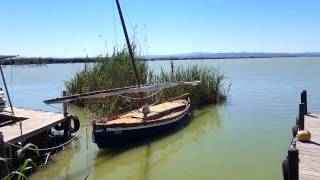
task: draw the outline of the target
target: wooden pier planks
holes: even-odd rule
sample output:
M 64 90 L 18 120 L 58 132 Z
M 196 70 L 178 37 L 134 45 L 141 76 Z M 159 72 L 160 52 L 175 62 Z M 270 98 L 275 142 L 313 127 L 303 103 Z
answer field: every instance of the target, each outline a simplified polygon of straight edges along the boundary
M 306 130 L 310 131 L 311 135 L 311 142 L 305 143 L 304 143 L 297 141 L 296 145 L 299 151 L 299 179 L 302 180 L 319 180 L 320 178 L 320 115 L 317 115 L 313 114 L 311 115 L 305 116 L 305 130 Z
M 31 137 L 46 130 L 55 125 L 64 121 L 65 119 L 64 115 L 62 113 L 48 112 L 36 110 L 19 108 L 14 108 L 15 115 L 13 116 L 28 118 L 28 119 L 21 121 L 22 123 L 22 137 L 21 134 L 19 122 L 11 125 L 0 127 L 0 132 L 2 132 L 4 137 L 4 142 L 15 143 Z M 2 113 L 7 115 L 8 113 L 4 112 L 0 112 Z

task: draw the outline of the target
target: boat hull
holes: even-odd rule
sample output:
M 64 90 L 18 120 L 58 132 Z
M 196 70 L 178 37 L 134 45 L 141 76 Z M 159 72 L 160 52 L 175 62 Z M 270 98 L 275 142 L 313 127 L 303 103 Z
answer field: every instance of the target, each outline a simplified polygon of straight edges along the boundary
M 185 111 L 182 115 L 172 120 L 165 122 L 149 125 L 135 127 L 117 128 L 93 129 L 93 139 L 94 143 L 96 143 L 99 148 L 102 148 L 118 146 L 135 142 L 143 140 L 162 134 L 166 131 L 179 127 L 187 121 L 189 117 L 189 111 Z

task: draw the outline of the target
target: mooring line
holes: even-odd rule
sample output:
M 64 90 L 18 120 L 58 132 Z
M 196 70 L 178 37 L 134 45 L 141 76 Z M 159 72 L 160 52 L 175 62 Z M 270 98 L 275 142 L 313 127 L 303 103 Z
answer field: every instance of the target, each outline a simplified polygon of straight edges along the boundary
M 46 148 L 39 148 L 37 149 L 29 147 L 31 148 L 26 148 L 30 150 L 40 151 L 44 151 L 53 150 L 64 146 L 68 144 L 73 140 L 76 138 L 78 138 L 78 136 L 75 136 L 68 141 L 60 145 L 54 147 Z M 8 142 L 4 142 L 7 144 L 18 148 L 23 148 L 23 146 L 16 145 Z
M 88 147 L 89 149 L 88 144 L 88 132 L 87 134 L 88 125 L 86 128 L 86 151 L 87 149 L 86 156 L 86 162 L 87 160 L 86 164 L 87 168 L 86 166 L 87 170 L 87 176 L 84 178 L 87 179 L 88 178 L 90 174 L 89 169 L 89 164 L 88 151 Z

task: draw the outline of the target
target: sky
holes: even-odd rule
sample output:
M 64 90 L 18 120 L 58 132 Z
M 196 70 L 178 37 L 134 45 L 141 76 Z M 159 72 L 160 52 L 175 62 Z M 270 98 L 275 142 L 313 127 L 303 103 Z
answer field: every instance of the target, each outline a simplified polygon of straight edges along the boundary
M 201 52 L 209 52 L 213 53 L 224 52 L 320 52 L 320 0 L 314 0 L 192 0 L 120 0 L 122 5 L 124 15 L 130 37 L 134 36 L 139 55 L 162 55 Z M 71 57 L 94 56 L 111 54 L 114 48 L 119 49 L 125 46 L 125 39 L 121 28 L 120 21 L 114 0 L 0 0 L 0 54 L 6 55 L 11 54 L 32 57 Z

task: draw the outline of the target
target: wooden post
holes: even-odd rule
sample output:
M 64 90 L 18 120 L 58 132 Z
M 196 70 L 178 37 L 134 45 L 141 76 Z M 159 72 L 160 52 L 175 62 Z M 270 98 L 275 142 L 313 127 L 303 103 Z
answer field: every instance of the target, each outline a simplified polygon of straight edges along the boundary
M 64 101 L 63 106 L 63 113 L 66 118 L 68 113 L 67 106 L 67 105 Z M 62 94 L 64 98 L 65 95 L 66 97 L 67 92 L 65 91 L 64 90 Z
M 2 160 L 0 160 L 0 178 L 2 178 L 6 176 L 9 172 L 8 166 L 7 162 L 6 162 Z M 2 132 L 0 132 L 0 156 L 1 158 L 5 158 L 5 147 L 4 143 L 3 136 Z
M 171 70 L 171 74 L 173 78 L 174 70 L 174 65 L 173 60 L 170 60 Z
M 305 105 L 305 115 L 309 114 L 308 113 L 307 108 L 307 92 L 305 89 L 303 92 L 302 90 L 301 97 L 301 103 L 304 103 Z
M 304 130 L 304 124 L 305 116 L 304 118 L 305 114 L 305 104 L 301 103 L 299 106 L 299 130 Z
M 11 158 L 12 156 L 12 146 L 7 146 L 6 151 L 6 157 L 7 157 Z M 8 163 L 8 166 L 9 172 L 14 169 L 13 166 L 13 161 L 15 160 L 10 160 L 12 161 L 8 161 L 12 163 Z
M 64 123 L 64 131 L 63 136 L 64 138 L 68 138 L 71 134 L 70 133 L 70 119 L 67 117 L 64 118 L 68 118 L 64 121 L 63 125 Z
M 298 149 L 294 147 L 290 147 L 288 151 L 288 179 L 291 180 L 298 180 L 299 178 L 299 154 Z
M 64 127 L 64 131 L 63 136 L 64 138 L 68 138 L 70 135 L 70 118 L 69 120 L 68 115 L 67 104 L 65 103 L 63 103 L 63 110 L 64 118 L 66 118 L 66 119 L 63 123 Z M 67 92 L 66 94 L 66 91 L 63 91 L 63 96 L 66 96 Z

